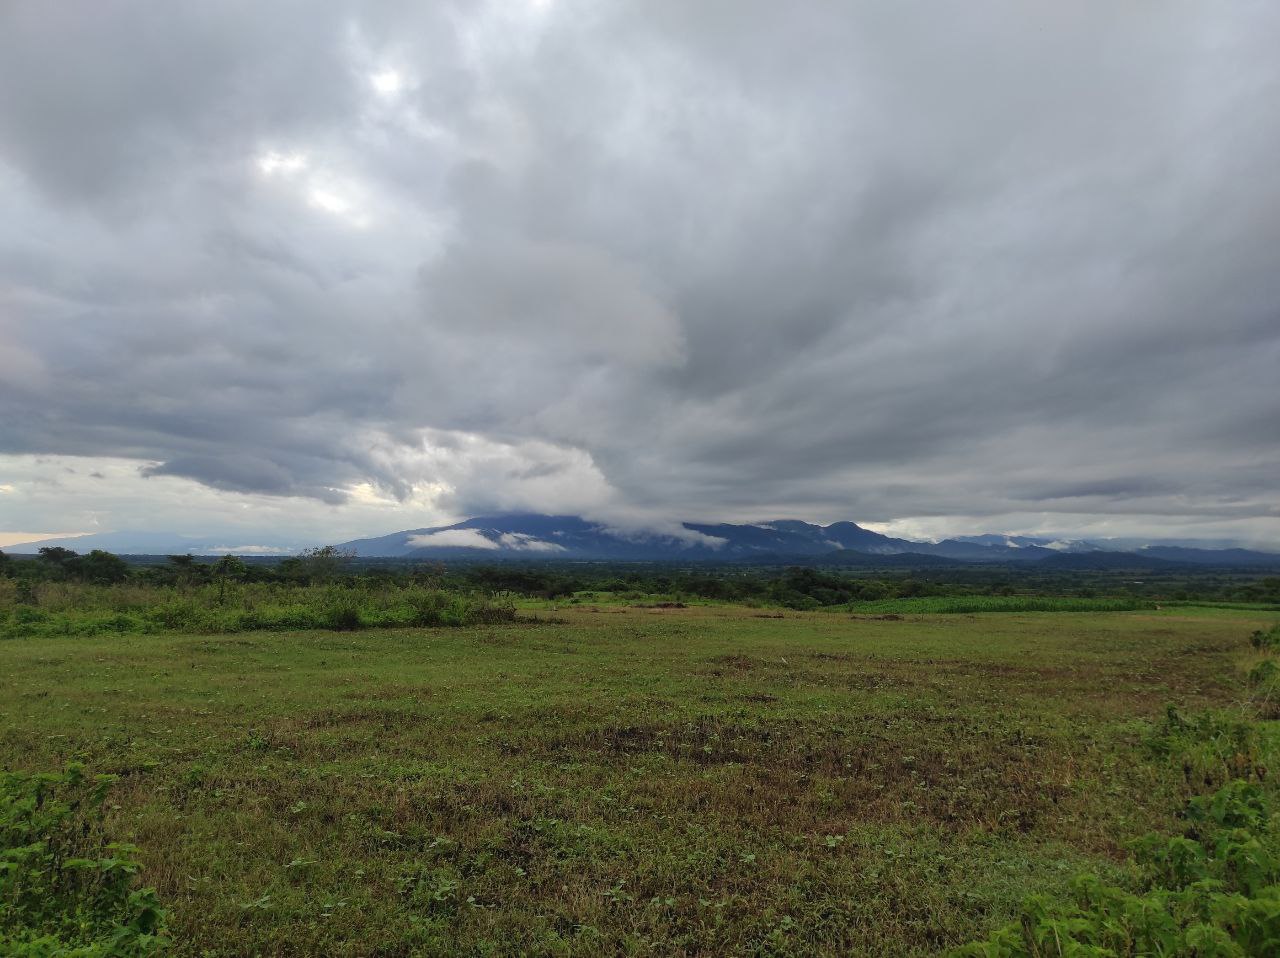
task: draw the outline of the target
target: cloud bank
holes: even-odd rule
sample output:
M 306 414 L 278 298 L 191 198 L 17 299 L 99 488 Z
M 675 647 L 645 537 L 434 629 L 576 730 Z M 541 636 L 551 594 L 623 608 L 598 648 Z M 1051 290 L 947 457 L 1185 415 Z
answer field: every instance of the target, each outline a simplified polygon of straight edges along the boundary
M 619 523 L 678 518 L 853 518 L 932 535 L 986 528 L 1095 534 L 1210 533 L 1280 544 L 1280 268 L 1280 63 L 1276 4 L 975 2 L 955 10 L 866 2 L 788 7 L 751 0 L 503 3 L 125 3 L 7 4 L 0 11 L 0 528 L 140 528 L 180 515 L 214 530 L 377 532 L 506 508 L 581 512 Z

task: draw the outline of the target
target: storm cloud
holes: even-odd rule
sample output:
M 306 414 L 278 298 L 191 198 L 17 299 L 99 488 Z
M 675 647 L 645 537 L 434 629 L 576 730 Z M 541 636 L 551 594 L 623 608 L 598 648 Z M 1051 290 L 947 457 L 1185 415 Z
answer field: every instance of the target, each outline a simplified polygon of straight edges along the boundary
M 190 482 L 213 524 L 327 524 L 352 534 L 421 526 L 436 518 L 510 509 L 581 512 L 620 523 L 673 519 L 851 518 L 905 531 L 1209 532 L 1280 545 L 1280 57 L 1280 8 L 1269 2 L 975 2 L 956 7 L 860 2 L 784 5 L 746 0 L 597 2 L 23 2 L 0 6 L 0 486 L 0 527 L 60 529 L 173 522 L 154 507 L 163 483 Z M 60 498 L 69 467 L 85 484 Z

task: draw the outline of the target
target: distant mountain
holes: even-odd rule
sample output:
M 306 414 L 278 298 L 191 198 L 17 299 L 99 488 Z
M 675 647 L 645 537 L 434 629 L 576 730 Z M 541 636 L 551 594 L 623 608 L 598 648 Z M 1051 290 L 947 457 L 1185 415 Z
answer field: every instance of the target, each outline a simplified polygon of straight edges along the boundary
M 897 567 L 935 565 L 949 562 L 1022 563 L 1042 562 L 1064 568 L 1073 566 L 1064 556 L 1115 556 L 1093 542 L 996 535 L 960 537 L 932 543 L 890 537 L 846 521 L 823 526 L 796 520 L 780 520 L 751 524 L 685 522 L 675 532 L 655 533 L 624 531 L 578 517 L 519 514 L 473 518 L 452 525 L 417 529 L 342 544 L 359 555 L 416 558 L 559 558 L 563 559 L 781 561 L 822 559 L 823 563 L 874 564 Z M 1096 563 L 1080 562 L 1079 568 L 1127 568 L 1135 562 L 1147 569 L 1166 559 L 1171 562 L 1199 561 L 1183 557 L 1168 557 L 1153 551 L 1115 561 L 1101 557 Z M 1251 557 L 1265 554 L 1233 550 L 1252 564 L 1265 564 Z M 870 563 L 866 557 L 879 557 L 893 561 Z M 1229 564 L 1233 561 L 1224 553 L 1216 562 Z M 1218 553 L 1205 549 L 1207 563 Z M 1280 555 L 1268 559 L 1280 565 Z
M 992 534 L 955 537 L 954 541 L 989 546 L 1005 546 L 1015 548 L 1035 547 L 1070 553 L 1103 551 L 1105 547 L 1091 541 L 1060 538 L 1035 537 Z
M 342 545 L 362 556 L 391 556 L 416 558 L 485 557 L 660 560 L 665 559 L 732 559 L 756 556 L 818 556 L 848 547 L 863 552 L 902 553 L 913 544 L 885 537 L 847 522 L 825 527 L 789 520 L 753 525 L 683 523 L 675 532 L 649 532 L 618 529 L 577 517 L 519 514 L 473 518 L 452 525 L 408 530 L 381 537 L 351 541 Z
M 451 525 L 407 530 L 380 537 L 355 540 L 341 544 L 340 548 L 354 550 L 357 555 L 414 558 L 499 558 L 661 559 L 676 556 L 698 558 L 716 556 L 721 542 L 691 533 L 684 539 L 660 534 L 634 535 L 618 532 L 576 516 L 552 516 L 533 514 L 517 514 L 492 517 L 477 517 Z
M 1209 565 L 1256 566 L 1280 569 L 1280 555 L 1236 548 L 1220 549 L 1211 549 L 1174 546 L 1148 546 L 1140 550 L 1138 554 L 1176 562 Z
M 1093 552 L 1058 553 L 1037 562 L 1036 567 L 1064 571 L 1130 571 L 1137 572 L 1166 571 L 1187 567 L 1186 563 L 1166 559 L 1144 553 L 1126 552 L 1092 551 Z
M 963 564 L 965 560 L 960 560 L 917 552 L 907 552 L 891 554 L 868 553 L 851 550 L 841 550 L 810 558 L 809 561 L 815 565 L 834 566 L 845 568 L 856 567 L 894 569 L 919 569 L 954 566 L 958 564 Z
M 661 531 L 623 529 L 570 515 L 512 514 L 471 518 L 451 525 L 412 529 L 341 544 L 360 556 L 420 559 L 549 559 L 638 561 L 753 561 L 761 563 L 802 562 L 906 568 L 957 563 L 1032 564 L 1052 569 L 1149 569 L 1193 565 L 1280 569 L 1280 556 L 1246 549 L 1209 549 L 1163 543 L 1122 549 L 1089 541 L 991 534 L 958 537 L 937 542 L 920 542 L 887 536 L 844 520 L 825 526 L 789 519 L 743 524 L 686 522 Z M 248 544 L 229 536 L 194 537 L 160 533 L 122 531 L 46 540 L 8 547 L 6 553 L 34 553 L 42 546 L 62 546 L 84 554 L 96 548 L 124 555 L 198 554 L 282 555 L 296 553 L 301 546 L 275 541 Z
M 204 555 L 230 553 L 242 555 L 284 555 L 296 553 L 301 547 L 295 544 L 274 542 L 246 544 L 241 537 L 194 537 L 142 531 L 117 531 L 79 536 L 54 538 L 9 546 L 2 550 L 10 554 L 35 554 L 42 547 L 63 547 L 83 554 L 98 549 L 121 555 L 156 555 L 187 554 Z
M 923 543 L 913 544 L 913 551 L 945 557 L 950 559 L 974 562 L 1028 562 L 1056 555 L 1054 550 L 1042 546 L 1034 545 L 1023 546 L 1004 544 L 994 544 L 986 545 L 958 539 L 947 539 L 935 544 Z
M 796 520 L 778 520 L 755 524 L 711 524 L 687 522 L 675 533 L 651 533 L 619 530 L 578 517 L 521 514 L 472 518 L 452 525 L 409 530 L 375 538 L 355 540 L 342 545 L 362 556 L 388 556 L 412 558 L 548 558 L 634 560 L 768 559 L 772 560 L 801 559 L 842 553 L 885 556 L 910 555 L 935 559 L 988 562 L 1027 561 L 1056 553 L 1040 546 L 1017 547 L 948 540 L 938 543 L 921 543 L 886 536 L 845 521 L 823 526 Z

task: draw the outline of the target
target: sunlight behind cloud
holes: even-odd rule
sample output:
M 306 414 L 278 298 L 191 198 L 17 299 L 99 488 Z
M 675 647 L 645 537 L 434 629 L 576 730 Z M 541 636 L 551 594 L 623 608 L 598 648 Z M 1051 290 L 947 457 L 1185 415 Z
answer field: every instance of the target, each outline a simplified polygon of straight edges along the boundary
M 393 97 L 404 88 L 404 79 L 401 73 L 393 69 L 388 69 L 370 75 L 369 82 L 376 93 L 384 97 Z
M 263 174 L 268 175 L 279 173 L 290 174 L 298 172 L 307 166 L 308 160 L 305 154 L 296 152 L 284 153 L 273 151 L 268 151 L 259 157 L 257 161 L 258 167 Z
M 316 188 L 309 191 L 308 198 L 311 205 L 331 213 L 342 216 L 351 212 L 351 205 L 347 200 L 328 190 Z
M 336 186 L 312 186 L 307 192 L 307 202 L 311 207 L 329 214 L 358 229 L 364 229 L 371 225 L 371 219 L 367 213 L 347 192 Z

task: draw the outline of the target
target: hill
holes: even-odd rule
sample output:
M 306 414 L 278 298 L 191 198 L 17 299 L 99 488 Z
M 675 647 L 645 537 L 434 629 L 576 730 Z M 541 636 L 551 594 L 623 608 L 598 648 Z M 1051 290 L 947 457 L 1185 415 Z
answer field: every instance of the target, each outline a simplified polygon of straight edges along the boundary
M 519 513 L 475 517 L 449 525 L 409 529 L 339 544 L 362 558 L 496 560 L 716 561 L 769 563 L 820 562 L 825 565 L 874 565 L 904 568 L 962 563 L 1009 564 L 1063 570 L 1148 569 L 1196 565 L 1280 570 L 1280 555 L 1239 548 L 1216 549 L 1157 543 L 1119 546 L 1086 541 L 989 534 L 923 542 L 888 536 L 844 520 L 824 526 L 792 519 L 743 524 L 686 522 L 655 530 L 618 527 L 572 515 Z M 12 546 L 4 551 L 29 555 L 46 546 L 61 546 L 84 554 L 96 548 L 122 555 L 227 554 L 270 556 L 296 553 L 302 545 L 273 541 L 243 546 L 227 535 L 198 537 L 152 532 L 122 531 L 44 540 Z

